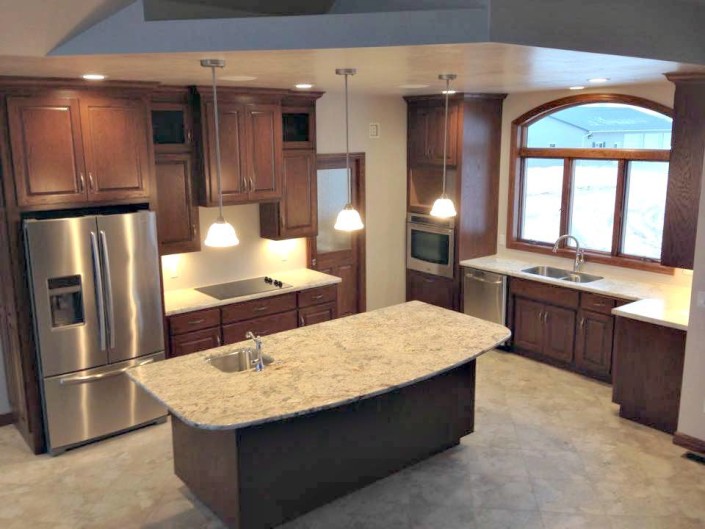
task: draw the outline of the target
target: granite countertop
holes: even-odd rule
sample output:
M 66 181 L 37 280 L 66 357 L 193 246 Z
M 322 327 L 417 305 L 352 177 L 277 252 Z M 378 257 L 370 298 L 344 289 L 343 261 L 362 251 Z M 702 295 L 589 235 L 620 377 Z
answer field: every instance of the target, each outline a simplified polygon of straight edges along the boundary
M 480 269 L 553 285 L 634 301 L 613 310 L 613 314 L 620 316 L 683 330 L 687 330 L 688 326 L 690 298 L 690 289 L 686 287 L 675 287 L 661 284 L 640 282 L 607 277 L 593 282 L 581 284 L 573 283 L 522 272 L 523 269 L 537 265 L 536 261 L 509 258 L 495 255 L 460 262 L 461 266 Z M 572 263 L 568 263 L 564 268 L 571 268 Z
M 472 360 L 507 339 L 511 333 L 506 327 L 420 302 L 414 301 L 268 336 L 263 339 L 263 352 L 274 357 L 275 362 L 260 372 L 223 373 L 205 361 L 208 356 L 235 350 L 251 343 L 243 342 L 167 360 L 129 370 L 128 375 L 166 406 L 172 413 L 191 426 L 207 429 L 233 429 L 287 418 L 341 405 L 377 395 L 423 380 Z
M 168 290 L 164 292 L 166 317 L 182 313 L 241 302 L 284 294 L 308 289 L 336 284 L 341 282 L 341 278 L 309 269 L 297 269 L 295 270 L 270 274 L 275 278 L 291 285 L 291 288 L 284 289 L 220 300 L 199 292 L 194 289 L 188 289 Z

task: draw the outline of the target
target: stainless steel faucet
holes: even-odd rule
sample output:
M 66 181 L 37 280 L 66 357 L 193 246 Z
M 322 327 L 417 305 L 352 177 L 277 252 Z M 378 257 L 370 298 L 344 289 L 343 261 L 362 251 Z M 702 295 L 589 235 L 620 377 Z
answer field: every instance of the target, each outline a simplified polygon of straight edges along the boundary
M 574 263 L 574 272 L 578 272 L 582 264 L 585 262 L 584 251 L 580 246 L 578 239 L 574 236 L 569 234 L 565 234 L 560 236 L 555 242 L 552 252 L 556 253 L 559 247 L 560 242 L 565 239 L 573 239 L 575 243 L 576 247 L 576 253 Z
M 256 371 L 261 371 L 264 369 L 264 365 L 262 351 L 262 341 L 260 336 L 256 336 L 251 332 L 248 331 L 246 334 L 246 338 L 254 341 L 255 345 L 256 358 L 252 361 L 254 365 Z

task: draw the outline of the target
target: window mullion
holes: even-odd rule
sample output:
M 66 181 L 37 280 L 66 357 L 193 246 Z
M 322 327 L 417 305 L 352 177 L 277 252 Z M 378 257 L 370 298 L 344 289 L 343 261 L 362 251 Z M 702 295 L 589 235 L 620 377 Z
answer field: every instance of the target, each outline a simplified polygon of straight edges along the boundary
M 627 160 L 622 159 L 618 161 L 618 175 L 615 202 L 614 222 L 613 226 L 612 255 L 617 257 L 621 252 L 622 237 L 624 226 L 624 210 L 626 198 L 626 183 L 628 164 Z
M 561 235 L 569 233 L 570 225 L 570 204 L 573 173 L 573 158 L 564 158 L 564 164 L 563 181 L 561 205 L 560 231 L 559 235 Z M 561 247 L 565 247 L 567 242 L 563 241 L 562 240 Z

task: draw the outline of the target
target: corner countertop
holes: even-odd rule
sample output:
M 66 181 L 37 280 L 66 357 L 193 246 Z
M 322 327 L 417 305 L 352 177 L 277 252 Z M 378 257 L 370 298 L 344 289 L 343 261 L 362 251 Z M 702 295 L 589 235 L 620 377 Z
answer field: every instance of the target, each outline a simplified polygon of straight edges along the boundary
M 420 302 L 414 301 L 268 336 L 263 341 L 264 352 L 274 357 L 275 362 L 260 372 L 223 373 L 205 361 L 207 357 L 228 352 L 251 344 L 243 342 L 135 368 L 127 372 L 130 377 L 167 407 L 172 413 L 191 426 L 212 430 L 235 429 L 301 415 L 372 397 L 434 376 L 470 361 L 509 338 L 510 332 L 506 327 Z
M 525 268 L 536 266 L 537 262 L 495 255 L 459 262 L 462 267 L 469 267 L 558 286 L 634 301 L 612 310 L 614 315 L 687 331 L 688 327 L 690 299 L 690 289 L 686 287 L 675 287 L 666 285 L 633 281 L 607 277 L 593 282 L 581 284 L 573 283 L 522 272 Z
M 170 316 L 178 314 L 252 300 L 284 294 L 308 289 L 336 284 L 342 282 L 341 278 L 309 269 L 297 269 L 295 270 L 270 274 L 276 278 L 292 286 L 290 288 L 220 300 L 207 295 L 193 289 L 168 290 L 164 292 L 165 308 L 165 315 Z

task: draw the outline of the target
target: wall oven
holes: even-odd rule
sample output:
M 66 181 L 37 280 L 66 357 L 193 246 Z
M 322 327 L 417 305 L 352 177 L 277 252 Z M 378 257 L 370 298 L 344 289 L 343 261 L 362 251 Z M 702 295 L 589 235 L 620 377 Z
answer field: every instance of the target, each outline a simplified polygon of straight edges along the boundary
M 428 215 L 409 213 L 407 219 L 407 268 L 413 270 L 450 278 L 454 277 L 454 236 L 455 232 L 453 219 L 439 219 Z

